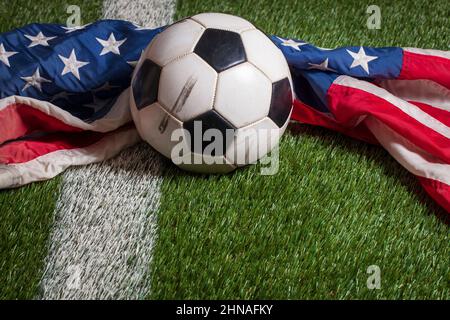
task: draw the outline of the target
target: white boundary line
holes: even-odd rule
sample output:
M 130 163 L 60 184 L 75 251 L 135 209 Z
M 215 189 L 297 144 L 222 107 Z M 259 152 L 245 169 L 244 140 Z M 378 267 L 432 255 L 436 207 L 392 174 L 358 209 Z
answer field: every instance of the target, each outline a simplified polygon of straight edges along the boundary
M 128 149 L 115 158 L 98 164 L 69 169 L 64 173 L 60 196 L 56 204 L 54 229 L 51 236 L 49 254 L 46 260 L 46 266 L 41 283 L 41 299 L 143 299 L 150 291 L 150 266 L 157 228 L 156 213 L 159 207 L 162 163 L 161 156 L 143 143 Z M 175 9 L 175 0 L 105 0 L 103 6 L 104 18 L 125 19 L 147 27 L 154 27 L 170 23 Z

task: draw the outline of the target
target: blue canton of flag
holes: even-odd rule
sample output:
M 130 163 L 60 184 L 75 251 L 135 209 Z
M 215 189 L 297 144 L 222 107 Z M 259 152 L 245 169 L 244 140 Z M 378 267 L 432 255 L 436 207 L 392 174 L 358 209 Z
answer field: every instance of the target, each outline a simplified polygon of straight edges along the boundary
M 349 47 L 333 49 L 319 48 L 300 40 L 285 39 L 277 36 L 271 36 L 272 40 L 282 51 L 286 58 L 293 74 L 294 85 L 299 99 L 309 105 L 322 112 L 329 113 L 326 100 L 328 89 L 337 77 L 343 74 L 369 81 L 380 79 L 396 79 L 399 75 L 402 67 L 403 49 L 396 47 L 377 48 L 363 47 Z
M 161 29 L 152 30 L 140 27 L 126 21 L 105 20 L 83 26 L 72 28 L 54 24 L 32 24 L 0 35 L 0 98 L 17 95 L 50 102 L 77 117 L 87 122 L 91 122 L 104 116 L 110 109 L 118 95 L 129 86 L 132 72 L 142 52 L 153 38 Z

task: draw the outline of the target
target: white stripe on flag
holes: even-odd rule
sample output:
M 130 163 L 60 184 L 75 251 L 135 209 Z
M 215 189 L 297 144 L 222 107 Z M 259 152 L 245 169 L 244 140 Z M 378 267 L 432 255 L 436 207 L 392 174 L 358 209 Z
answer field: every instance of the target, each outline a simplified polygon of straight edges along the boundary
M 124 108 L 122 107 L 124 103 L 128 103 L 129 95 L 129 90 L 124 90 L 118 98 L 106 116 L 90 123 L 88 123 L 72 115 L 68 112 L 54 105 L 50 102 L 45 101 L 23 96 L 11 96 L 1 99 L 0 100 L 0 110 L 1 110 L 16 104 L 23 104 L 31 107 L 43 113 L 61 121 L 66 124 L 75 127 L 85 130 L 90 130 L 100 132 L 108 132 L 114 130 L 131 121 L 131 114 L 128 108 Z
M 412 53 L 426 55 L 440 57 L 448 59 L 450 59 L 450 51 L 446 51 L 431 49 L 423 49 L 417 48 L 407 47 L 402 49 L 405 51 L 410 52 Z
M 32 160 L 22 163 L 4 165 L 0 163 L 0 189 L 7 188 L 16 187 L 36 181 L 51 179 L 70 167 L 90 164 L 107 159 L 117 155 L 122 150 L 138 143 L 141 140 L 136 130 L 133 126 L 119 131 L 115 131 L 93 144 L 86 147 L 75 149 L 66 149 L 54 151 L 38 157 Z
M 120 298 L 127 299 L 142 298 L 148 294 L 150 289 L 149 270 L 156 231 L 156 213 L 159 206 L 162 164 L 161 157 L 148 146 L 141 144 L 127 150 L 116 158 L 102 163 L 68 170 L 63 177 L 62 189 L 56 208 L 54 229 L 51 238 L 51 246 L 42 283 L 42 298 L 85 299 L 97 299 Z M 125 19 L 150 28 L 170 23 L 175 9 L 175 0 L 104 0 L 104 18 Z
M 418 176 L 439 181 L 448 185 L 450 185 L 450 165 L 445 163 L 416 146 L 411 142 L 378 120 L 373 117 L 368 117 L 365 122 L 371 131 L 380 143 L 402 166 L 415 175 Z
M 418 80 L 382 80 L 376 83 L 388 91 L 395 96 L 406 101 L 413 101 L 426 104 L 445 111 L 450 111 L 450 90 L 439 84 L 433 81 L 424 79 Z
M 362 90 L 385 100 L 408 115 L 434 131 L 449 139 L 450 139 L 450 128 L 444 124 L 420 109 L 420 108 L 391 94 L 386 90 L 366 81 L 359 80 L 349 76 L 340 76 L 332 83 L 339 85 Z

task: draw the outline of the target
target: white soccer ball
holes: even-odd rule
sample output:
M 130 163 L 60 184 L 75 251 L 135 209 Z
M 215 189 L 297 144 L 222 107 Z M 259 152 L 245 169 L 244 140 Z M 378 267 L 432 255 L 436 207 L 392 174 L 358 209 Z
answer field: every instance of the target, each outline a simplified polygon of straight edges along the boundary
M 130 96 L 132 116 L 141 137 L 158 151 L 183 169 L 199 172 L 229 172 L 240 166 L 256 162 L 276 146 L 288 123 L 292 108 L 293 93 L 290 72 L 284 56 L 268 37 L 249 22 L 239 17 L 217 13 L 202 13 L 175 23 L 156 36 L 142 55 L 133 76 Z

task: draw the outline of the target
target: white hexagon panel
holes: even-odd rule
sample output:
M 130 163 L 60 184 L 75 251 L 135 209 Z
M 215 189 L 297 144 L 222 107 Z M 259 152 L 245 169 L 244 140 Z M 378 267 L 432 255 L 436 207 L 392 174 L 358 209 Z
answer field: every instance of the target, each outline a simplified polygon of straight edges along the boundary
M 171 136 L 173 131 L 177 129 L 182 129 L 182 123 L 166 112 L 157 102 L 152 105 L 142 109 L 137 112 L 133 112 L 133 118 L 137 126 L 140 136 L 142 137 L 159 152 L 166 157 L 171 158 L 171 152 L 175 145 L 179 143 L 178 141 L 172 141 Z
M 236 130 L 233 142 L 227 147 L 226 156 L 235 166 L 242 166 L 254 163 L 263 157 L 275 147 L 278 143 L 280 138 L 284 131 L 285 127 L 281 129 L 269 118 L 266 117 L 261 120 L 248 126 Z
M 290 77 L 290 71 L 286 60 L 282 53 L 270 39 L 261 31 L 254 29 L 256 30 L 244 31 L 241 35 L 247 57 L 247 60 L 253 64 L 266 74 L 273 83 L 287 77 Z
M 212 109 L 217 78 L 217 74 L 214 69 L 194 53 L 172 61 L 162 69 L 159 85 L 158 101 L 171 114 L 181 121 L 187 121 L 199 115 Z
M 161 33 L 157 35 L 151 44 L 145 56 L 159 65 L 164 66 L 174 59 L 181 56 L 192 52 L 198 40 L 201 36 L 205 28 L 195 21 L 188 19 L 184 19 L 170 26 Z
M 219 13 L 201 13 L 189 18 L 200 23 L 206 28 L 211 28 L 216 29 L 227 30 L 236 32 L 240 33 L 246 30 L 255 29 L 254 25 L 248 21 L 239 17 L 227 14 Z
M 237 128 L 243 127 L 251 123 L 258 121 L 268 115 L 271 102 L 272 84 L 266 76 L 258 69 L 249 63 L 244 63 L 220 73 L 218 79 L 214 109 Z

